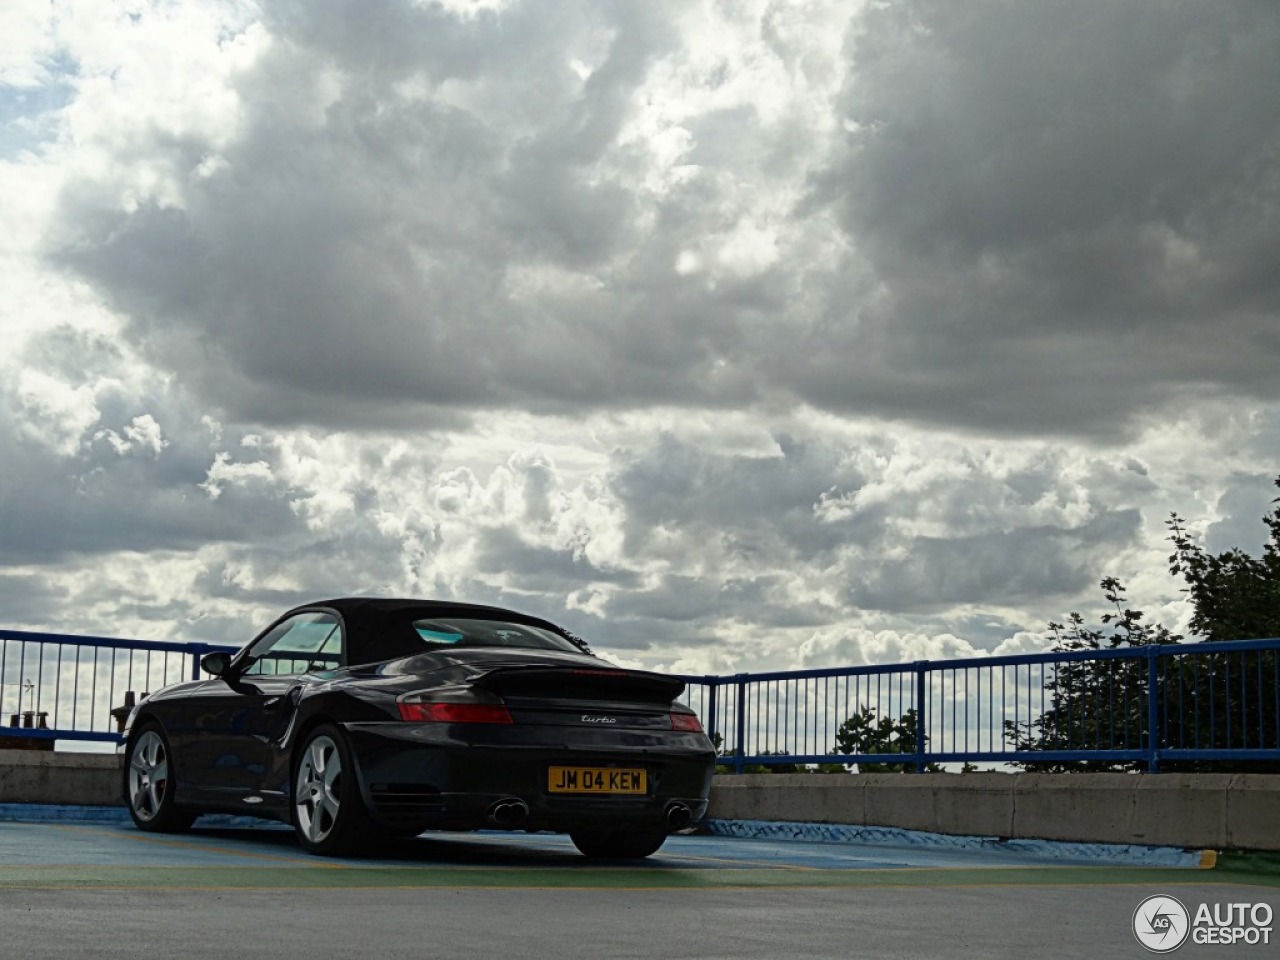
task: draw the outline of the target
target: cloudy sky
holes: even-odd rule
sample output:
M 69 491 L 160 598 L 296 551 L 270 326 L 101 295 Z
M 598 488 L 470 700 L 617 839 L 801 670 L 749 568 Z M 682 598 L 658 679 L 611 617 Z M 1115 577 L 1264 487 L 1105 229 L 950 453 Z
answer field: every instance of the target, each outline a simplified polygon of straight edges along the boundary
M 11 628 L 239 643 L 292 603 L 354 593 L 447 597 L 505 604 L 563 621 L 619 661 L 701 673 L 878 662 L 1042 647 L 1044 624 L 1074 608 L 1096 615 L 1099 578 L 1123 577 L 1136 604 L 1176 628 L 1188 614 L 1166 567 L 1163 520 L 1177 509 L 1212 548 L 1258 548 L 1280 458 L 1280 7 L 1268 0 L 1127 3 L 765 0 L 179 2 L 5 0 L 0 16 L 0 621 Z

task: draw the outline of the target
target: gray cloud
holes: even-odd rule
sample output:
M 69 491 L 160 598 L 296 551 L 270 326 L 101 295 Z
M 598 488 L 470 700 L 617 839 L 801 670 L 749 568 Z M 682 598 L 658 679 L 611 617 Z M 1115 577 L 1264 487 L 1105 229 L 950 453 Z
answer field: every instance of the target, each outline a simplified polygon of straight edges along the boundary
M 242 640 L 275 611 L 318 595 L 411 593 L 502 604 L 548 617 L 623 655 L 745 669 L 838 651 L 923 655 L 948 631 L 986 648 L 1071 609 L 1094 609 L 1100 575 L 1145 576 L 1168 614 L 1181 597 L 1164 575 L 1159 521 L 1171 506 L 1197 517 L 1212 549 L 1260 532 L 1276 439 L 1277 284 L 1280 12 L 1266 3 L 960 4 L 906 0 L 854 8 L 628 3 L 515 4 L 468 19 L 425 3 L 266 4 L 260 25 L 189 40 L 209 84 L 192 86 L 152 48 L 69 31 L 43 91 L 0 91 L 2 210 L 24 225 L 0 251 L 9 297 L 0 316 L 26 343 L 0 383 L 0 596 L 13 619 L 77 630 Z
M 1272 91 L 1280 87 L 1280 12 L 1273 4 L 1129 3 L 1082 7 L 1068 3 L 960 5 L 924 0 L 873 7 L 850 35 L 850 69 L 839 110 L 850 131 L 836 161 L 815 185 L 815 197 L 834 204 L 864 266 L 843 289 L 832 289 L 831 319 L 815 325 L 789 374 L 797 385 L 805 369 L 814 375 L 802 392 L 816 403 L 999 430 L 1113 433 L 1138 409 L 1186 400 L 1202 387 L 1275 399 L 1279 292 L 1271 254 L 1280 244 L 1280 170 L 1275 161 L 1280 132 Z M 828 352 L 815 366 L 807 361 L 823 346 Z
M 934 466 L 880 438 L 855 451 L 779 438 L 779 456 L 764 458 L 707 453 L 665 436 L 618 473 L 614 485 L 627 508 L 630 549 L 647 554 L 663 550 L 704 571 L 702 580 L 673 579 L 657 596 L 686 618 L 712 615 L 727 606 L 754 623 L 769 623 L 800 607 L 793 590 L 749 591 L 727 604 L 727 586 L 750 570 L 762 576 L 789 574 L 808 584 L 826 583 L 838 598 L 808 611 L 816 624 L 856 617 L 867 611 L 931 616 L 971 604 L 995 609 L 1070 597 L 1092 586 L 1113 556 L 1139 542 L 1141 513 L 1121 504 L 1151 488 L 1134 463 L 1118 470 L 1098 465 L 1089 484 L 1100 492 L 1070 509 L 1063 499 L 1062 461 L 1049 457 L 1000 473 L 975 458 L 959 469 L 948 457 Z M 609 606 L 621 613 L 650 606 L 653 593 L 631 594 Z M 897 491 L 884 462 L 910 464 L 896 469 Z
M 951 538 L 922 537 L 911 539 L 905 551 L 895 551 L 854 575 L 850 598 L 857 607 L 893 611 L 898 614 L 941 612 L 955 605 L 973 604 L 997 607 L 1044 601 L 1057 595 L 1067 598 L 1094 585 L 1107 555 L 1137 543 L 1141 517 L 1137 509 L 1103 512 L 1080 528 L 1027 528 Z
M 1226 488 L 1216 506 L 1220 518 L 1206 529 L 1203 546 L 1213 554 L 1239 549 L 1255 557 L 1261 556 L 1264 547 L 1271 535 L 1261 519 L 1275 510 L 1278 491 L 1274 485 L 1275 475 L 1245 474 L 1230 477 Z
M 95 399 L 98 416 L 71 457 L 56 452 L 18 425 L 15 397 L 0 398 L 0 450 L 5 451 L 0 473 L 0 563 L 52 562 L 73 555 L 92 555 L 122 550 L 191 549 L 211 542 L 279 536 L 299 523 L 284 498 L 233 488 L 222 498 L 213 501 L 200 488 L 212 460 L 211 439 L 179 399 L 163 390 L 151 395 L 136 396 L 101 382 Z M 100 343 L 57 330 L 50 338 L 37 338 L 31 351 L 32 369 L 41 369 L 41 357 L 52 350 L 59 366 L 92 371 L 96 365 L 109 363 L 113 354 Z M 165 420 L 164 450 L 158 452 L 129 438 L 133 418 L 157 413 Z M 117 449 L 112 440 L 129 448 Z
M 153 203 L 122 212 L 110 192 L 85 184 L 67 194 L 60 261 L 95 284 L 129 319 L 128 336 L 155 361 L 186 374 L 197 391 L 233 418 L 279 423 L 419 425 L 441 422 L 442 408 L 607 402 L 612 393 L 657 399 L 681 371 L 626 361 L 626 347 L 649 317 L 630 295 L 513 294 L 504 288 L 511 269 L 591 271 L 633 242 L 634 198 L 620 171 L 598 163 L 628 116 L 626 105 L 665 32 L 662 10 L 651 4 L 568 10 L 548 18 L 529 5 L 502 17 L 463 22 L 431 8 L 337 4 L 333 11 L 306 5 L 277 10 L 268 25 L 289 38 L 241 83 L 247 117 L 244 134 L 221 155 L 219 171 L 207 177 L 196 170 L 214 148 L 197 142 L 167 145 L 185 197 L 182 207 Z M 613 33 L 603 60 L 583 84 L 569 73 L 569 56 L 593 29 Z M 472 107 L 453 106 L 437 87 L 419 97 L 402 85 L 448 83 L 468 85 Z M 338 85 L 337 97 L 315 117 L 317 72 Z M 664 362 L 683 351 L 663 350 Z
M 713 547 L 749 562 L 773 563 L 781 555 L 801 554 L 808 561 L 819 559 L 875 523 L 875 510 L 839 529 L 822 522 L 814 511 L 822 494 L 836 485 L 858 488 L 865 479 L 854 457 L 843 463 L 841 450 L 784 436 L 778 437 L 778 456 L 746 456 L 705 451 L 666 434 L 646 450 L 620 454 L 612 486 L 627 510 L 627 549 L 637 552 L 653 551 L 661 540 L 675 534 L 683 545 L 696 543 L 698 552 Z
M 5 573 L 0 575 L 0 606 L 5 612 L 4 628 L 19 629 L 25 625 L 33 625 L 39 628 L 46 628 L 52 621 L 51 612 L 62 608 L 70 598 L 70 591 L 53 583 L 46 577 L 39 574 L 15 574 Z
M 479 538 L 479 554 L 475 562 L 475 570 L 482 574 L 500 574 L 506 584 L 518 590 L 545 593 L 563 596 L 591 584 L 609 584 L 630 590 L 637 588 L 639 579 L 634 571 L 625 569 L 605 569 L 591 562 L 585 555 L 570 548 L 562 549 L 530 544 L 521 537 L 518 531 L 509 527 L 501 527 L 484 531 Z
M 502 12 L 463 20 L 428 5 L 271 4 L 264 26 L 279 40 L 239 82 L 241 132 L 224 146 L 174 136 L 137 147 L 175 179 L 181 199 L 122 208 L 111 186 L 85 180 L 66 191 L 54 260 L 90 281 L 128 320 L 128 338 L 230 419 L 264 423 L 405 428 L 456 425 L 475 409 L 511 407 L 552 412 L 672 403 L 725 408 L 791 395 L 825 408 L 1000 432 L 1061 432 L 1116 439 L 1146 410 L 1217 392 L 1275 399 L 1279 291 L 1271 256 L 1280 243 L 1280 128 L 1270 92 L 1280 86 L 1280 13 L 1270 4 L 1134 3 L 1082 10 L 1074 4 L 964 5 L 909 0 L 873 7 L 850 21 L 846 81 L 827 118 L 848 128 L 833 143 L 787 119 L 765 124 L 752 104 L 695 112 L 683 121 L 688 175 L 656 193 L 642 186 L 659 169 L 638 144 L 620 139 L 653 70 L 685 52 L 668 10 L 656 4 L 514 5 Z M 754 217 L 753 198 L 792 193 L 809 176 L 806 201 L 772 206 L 791 240 L 747 272 L 677 274 L 676 262 Z M 806 63 L 768 23 L 772 55 L 793 72 Z M 850 244 L 841 256 L 817 223 L 833 210 Z M 729 62 L 702 81 L 706 92 L 731 79 Z M 575 56 L 594 60 L 584 81 L 570 68 Z

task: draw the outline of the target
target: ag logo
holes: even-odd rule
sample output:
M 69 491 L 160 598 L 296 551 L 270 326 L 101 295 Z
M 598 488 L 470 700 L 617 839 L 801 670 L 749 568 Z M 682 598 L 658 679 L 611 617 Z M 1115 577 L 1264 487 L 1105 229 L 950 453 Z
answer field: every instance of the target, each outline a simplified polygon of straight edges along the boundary
M 1162 954 L 1174 951 L 1186 941 L 1190 926 L 1190 916 L 1180 900 L 1166 895 L 1156 895 L 1147 898 L 1138 905 L 1132 920 L 1133 931 L 1139 943 L 1149 951 Z

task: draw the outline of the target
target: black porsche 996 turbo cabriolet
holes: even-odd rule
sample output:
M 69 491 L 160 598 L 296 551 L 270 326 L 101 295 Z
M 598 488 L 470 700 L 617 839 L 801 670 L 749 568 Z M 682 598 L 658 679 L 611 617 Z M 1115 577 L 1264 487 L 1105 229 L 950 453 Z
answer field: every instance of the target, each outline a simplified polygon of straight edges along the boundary
M 427 829 L 497 829 L 566 831 L 581 852 L 595 858 L 642 858 L 658 850 L 667 836 L 704 814 L 716 753 L 694 713 L 678 701 L 684 681 L 655 673 L 618 668 L 592 655 L 584 642 L 549 621 L 494 607 L 432 601 L 353 598 L 311 603 L 289 611 L 237 653 L 208 653 L 201 664 L 212 678 L 168 686 L 136 705 L 125 732 L 124 794 L 134 822 L 145 831 L 180 831 L 205 812 L 234 812 L 290 822 L 305 850 L 320 854 L 352 854 L 389 835 L 413 836 Z

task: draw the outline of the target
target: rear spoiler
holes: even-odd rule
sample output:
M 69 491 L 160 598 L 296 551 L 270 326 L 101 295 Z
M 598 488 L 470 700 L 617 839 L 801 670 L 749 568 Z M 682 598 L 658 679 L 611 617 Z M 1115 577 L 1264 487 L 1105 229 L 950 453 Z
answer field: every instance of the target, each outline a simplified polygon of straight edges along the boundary
M 686 685 L 682 679 L 652 672 L 605 667 L 568 667 L 537 665 L 511 665 L 498 667 L 467 678 L 473 686 L 501 694 L 555 696 L 573 699 L 606 700 L 633 700 L 665 704 L 675 700 L 684 692 Z

